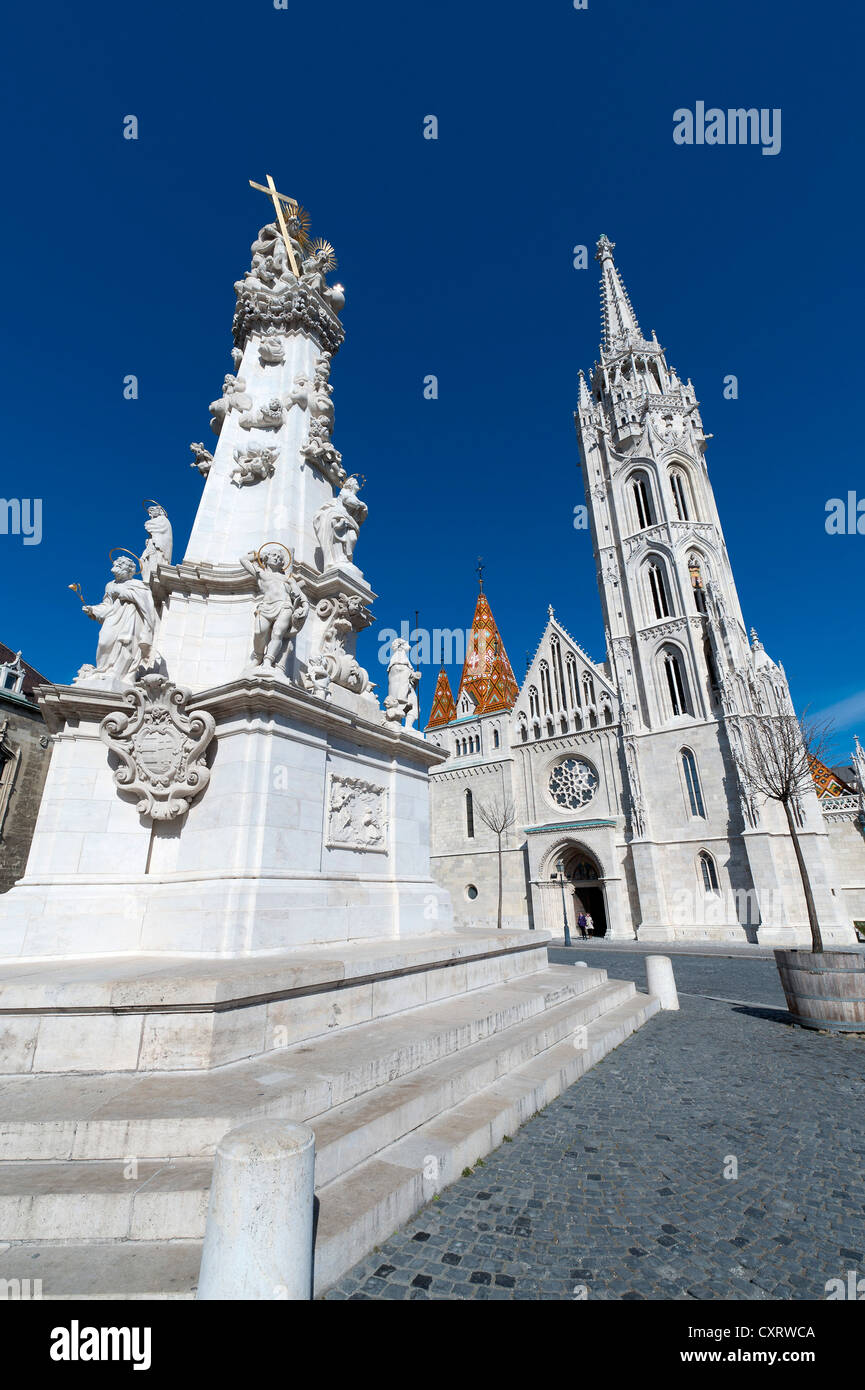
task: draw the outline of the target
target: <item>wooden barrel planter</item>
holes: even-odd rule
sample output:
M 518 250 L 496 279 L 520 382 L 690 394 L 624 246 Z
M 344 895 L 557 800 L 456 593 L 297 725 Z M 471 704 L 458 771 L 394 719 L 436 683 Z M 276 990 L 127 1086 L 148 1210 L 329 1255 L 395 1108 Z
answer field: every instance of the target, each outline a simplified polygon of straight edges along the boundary
M 833 950 L 816 953 L 806 950 L 776 949 L 774 953 L 789 1011 L 796 1022 L 805 1027 L 836 1032 L 865 1032 L 865 954 L 855 951 Z

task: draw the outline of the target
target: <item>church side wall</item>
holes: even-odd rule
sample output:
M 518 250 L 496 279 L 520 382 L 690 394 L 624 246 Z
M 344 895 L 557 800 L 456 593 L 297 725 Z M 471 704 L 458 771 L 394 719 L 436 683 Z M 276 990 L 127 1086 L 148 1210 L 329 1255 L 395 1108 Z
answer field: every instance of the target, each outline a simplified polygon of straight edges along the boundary
M 855 821 L 830 821 L 827 825 L 829 838 L 838 868 L 847 909 L 853 921 L 865 922 L 865 828 Z
M 483 822 L 478 812 L 479 805 L 501 797 L 503 770 L 506 796 L 511 794 L 511 763 L 504 761 L 433 773 L 430 778 L 432 840 L 431 867 L 434 880 L 451 894 L 455 921 L 458 926 L 496 927 L 497 922 L 498 868 L 497 837 Z M 531 926 L 527 893 L 525 860 L 520 812 L 517 806 L 517 823 L 503 835 L 502 860 L 502 900 L 503 928 L 524 929 Z M 466 792 L 472 792 L 474 836 L 468 836 Z M 471 887 L 477 889 L 477 897 L 468 896 Z

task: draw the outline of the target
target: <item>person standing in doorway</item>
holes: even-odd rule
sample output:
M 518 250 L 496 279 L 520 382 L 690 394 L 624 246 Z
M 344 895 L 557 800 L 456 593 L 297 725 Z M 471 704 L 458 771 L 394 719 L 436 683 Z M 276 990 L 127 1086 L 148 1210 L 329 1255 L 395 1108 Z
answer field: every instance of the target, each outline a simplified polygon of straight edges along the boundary
M 586 914 L 581 910 L 577 918 L 577 924 L 582 939 L 587 939 L 587 919 Z
M 586 924 L 586 930 L 588 935 L 594 935 L 594 923 L 591 914 L 586 914 L 585 920 Z

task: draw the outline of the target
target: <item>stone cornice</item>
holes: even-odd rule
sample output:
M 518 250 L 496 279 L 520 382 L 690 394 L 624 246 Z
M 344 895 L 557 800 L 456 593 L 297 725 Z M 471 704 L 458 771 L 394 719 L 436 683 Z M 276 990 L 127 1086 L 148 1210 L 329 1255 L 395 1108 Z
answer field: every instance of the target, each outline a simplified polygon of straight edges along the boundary
M 435 769 L 433 774 L 437 780 L 466 780 L 475 775 L 485 775 L 489 773 L 497 773 L 499 769 L 507 768 L 512 769 L 514 760 L 512 755 L 511 757 L 494 761 L 479 761 L 473 762 L 467 761 L 459 766 L 446 766 Z M 445 749 L 445 756 L 448 756 Z
M 361 746 L 390 751 L 394 757 L 400 757 L 429 769 L 445 761 L 448 753 L 417 735 L 385 722 L 377 722 L 350 708 L 328 701 L 279 679 L 257 676 L 242 676 L 233 681 L 192 695 L 188 705 L 189 710 L 207 710 L 216 717 L 218 723 L 234 715 L 260 715 L 281 714 L 295 718 L 329 733 L 345 736 L 350 733 L 351 740 Z
M 36 688 L 35 692 L 46 726 L 52 734 L 59 733 L 67 722 L 99 723 L 107 715 L 124 707 L 124 691 L 46 684 Z
M 257 676 L 243 676 L 227 684 L 190 694 L 187 711 L 203 710 L 215 715 L 218 724 L 231 716 L 282 714 L 332 734 L 347 736 L 357 745 L 382 751 L 429 770 L 445 761 L 448 753 L 417 735 L 385 721 L 379 723 L 352 708 L 325 701 L 284 680 Z M 38 698 L 46 725 L 51 733 L 59 733 L 66 724 L 98 724 L 106 715 L 124 708 L 124 690 L 115 691 L 73 686 L 45 685 L 38 688 Z
M 230 596 L 256 593 L 256 586 L 253 577 L 239 565 L 213 565 L 208 562 L 185 560 L 176 565 L 159 565 L 157 573 L 158 584 L 165 593 L 204 596 Z M 359 596 L 365 604 L 374 601 L 376 596 L 357 569 L 343 569 L 333 568 L 321 574 L 300 563 L 296 563 L 293 572 L 310 598 L 315 602 L 339 593 Z
M 298 284 L 279 292 L 239 288 L 233 324 L 233 335 L 236 346 L 242 349 L 248 337 L 255 332 L 264 336 L 269 330 L 287 334 L 301 332 L 312 338 L 324 349 L 334 355 L 338 351 L 344 338 L 344 329 L 336 314 L 314 291 Z
M 582 830 L 594 828 L 614 828 L 618 825 L 616 819 L 589 819 L 567 822 L 561 822 L 529 827 L 524 827 L 524 833 L 531 834 L 577 830 Z

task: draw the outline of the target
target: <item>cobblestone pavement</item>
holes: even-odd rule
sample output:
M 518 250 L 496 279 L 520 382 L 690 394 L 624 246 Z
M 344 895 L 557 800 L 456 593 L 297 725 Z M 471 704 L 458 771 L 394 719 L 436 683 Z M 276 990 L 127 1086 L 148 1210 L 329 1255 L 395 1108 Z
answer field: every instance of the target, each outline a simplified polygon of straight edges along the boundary
M 774 958 L 766 960 L 747 958 L 732 960 L 728 958 L 687 954 L 671 956 L 678 993 L 712 996 L 736 1002 L 757 1003 L 785 1008 L 785 1000 Z M 643 953 L 622 954 L 592 944 L 583 950 L 549 949 L 551 963 L 561 964 L 584 960 L 588 966 L 605 969 L 610 977 L 633 980 L 640 989 L 646 986 L 646 959 Z
M 811 1033 L 789 1025 L 782 1009 L 741 1007 L 687 992 L 702 981 L 727 998 L 769 1001 L 779 993 L 769 967 L 758 961 L 711 961 L 712 979 L 696 960 L 676 963 L 682 1011 L 658 1015 L 518 1131 L 514 1136 L 351 1271 L 325 1297 L 361 1299 L 825 1299 L 827 1280 L 865 1273 L 865 1039 Z M 610 972 L 644 981 L 645 960 L 617 955 Z M 733 1158 L 739 1177 L 724 1177 Z M 608 964 L 593 951 L 592 964 Z

